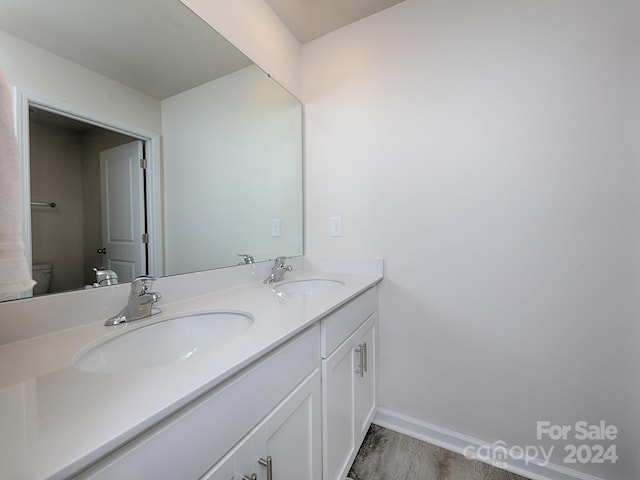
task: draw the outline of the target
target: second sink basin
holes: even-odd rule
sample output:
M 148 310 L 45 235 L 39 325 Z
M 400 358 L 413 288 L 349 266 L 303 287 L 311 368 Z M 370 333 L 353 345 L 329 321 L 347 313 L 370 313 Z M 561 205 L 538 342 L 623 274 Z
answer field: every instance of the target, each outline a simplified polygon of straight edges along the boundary
M 295 280 L 281 283 L 273 287 L 274 292 L 285 294 L 292 294 L 296 293 L 301 294 L 312 294 L 330 291 L 344 286 L 343 282 L 337 280 L 325 279 L 304 279 L 302 280 Z
M 241 335 L 253 324 L 253 319 L 249 314 L 233 312 L 207 312 L 173 318 L 135 328 L 135 322 L 126 326 L 134 328 L 95 345 L 89 346 L 79 352 L 74 359 L 73 365 L 80 370 L 95 373 L 111 373 L 166 364 L 180 360 L 221 345 Z

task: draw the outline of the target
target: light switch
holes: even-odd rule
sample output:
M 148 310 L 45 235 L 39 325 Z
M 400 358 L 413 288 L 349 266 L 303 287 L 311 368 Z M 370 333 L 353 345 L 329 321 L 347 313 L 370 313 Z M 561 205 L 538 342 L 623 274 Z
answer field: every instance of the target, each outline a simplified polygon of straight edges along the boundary
M 331 217 L 330 220 L 330 236 L 337 237 L 339 237 L 343 235 L 343 228 L 342 217 Z
M 274 237 L 279 237 L 281 234 L 281 224 L 280 219 L 272 219 L 271 222 L 271 235 Z

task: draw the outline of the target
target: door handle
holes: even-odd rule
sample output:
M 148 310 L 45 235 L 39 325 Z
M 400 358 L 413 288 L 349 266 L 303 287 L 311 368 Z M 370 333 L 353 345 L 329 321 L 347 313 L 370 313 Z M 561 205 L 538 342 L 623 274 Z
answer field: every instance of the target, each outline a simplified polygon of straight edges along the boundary
M 107 254 L 107 249 L 103 247 L 103 248 L 98 249 L 97 252 L 99 254 L 103 255 Z

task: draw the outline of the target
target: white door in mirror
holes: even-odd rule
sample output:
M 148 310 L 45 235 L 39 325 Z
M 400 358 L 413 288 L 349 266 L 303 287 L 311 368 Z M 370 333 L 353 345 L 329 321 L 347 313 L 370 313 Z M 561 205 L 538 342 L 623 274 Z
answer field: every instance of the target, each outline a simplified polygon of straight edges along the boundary
M 143 141 L 138 140 L 100 152 L 100 166 L 102 210 L 102 244 L 104 251 L 103 268 L 115 271 L 121 282 L 129 282 L 139 276 L 147 273 L 146 256 L 146 244 L 143 240 L 143 228 L 145 224 L 144 173 L 141 163 L 143 156 Z

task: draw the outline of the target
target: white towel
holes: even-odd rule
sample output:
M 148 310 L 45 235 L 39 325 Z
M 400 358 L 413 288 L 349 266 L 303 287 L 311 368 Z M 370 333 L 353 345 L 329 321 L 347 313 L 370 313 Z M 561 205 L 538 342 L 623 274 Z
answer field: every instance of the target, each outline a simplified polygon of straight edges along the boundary
M 21 168 L 17 142 L 14 134 L 11 95 L 0 71 L 0 298 L 6 298 L 32 288 L 35 283 L 32 279 L 31 269 L 26 260 L 23 238 L 23 201 Z

